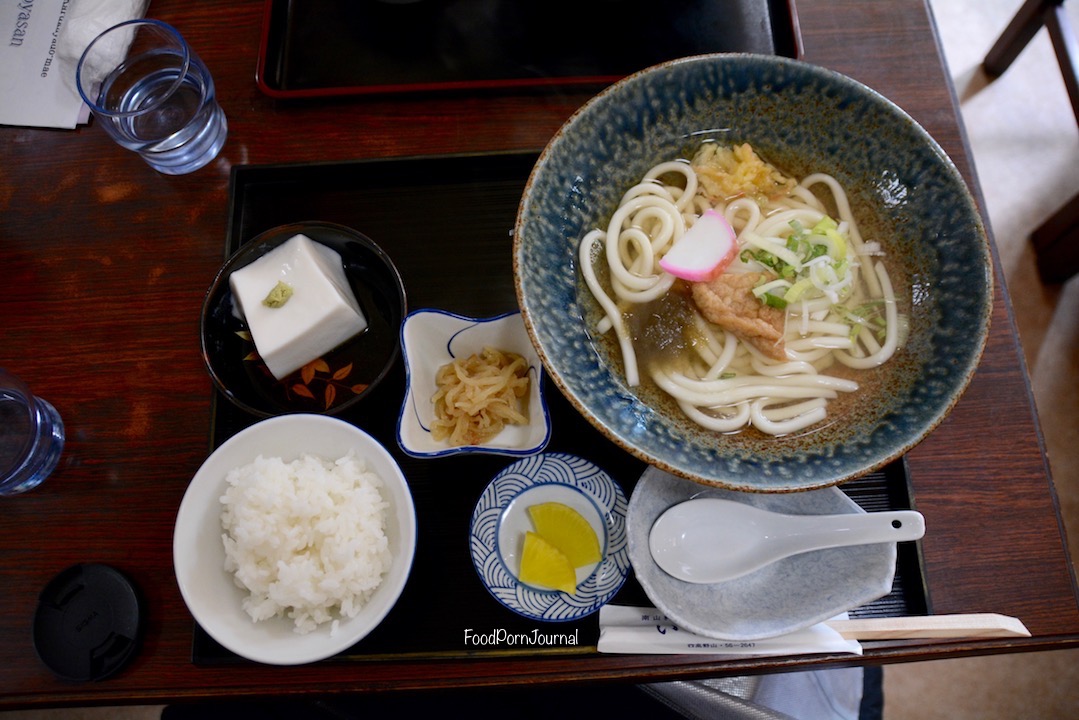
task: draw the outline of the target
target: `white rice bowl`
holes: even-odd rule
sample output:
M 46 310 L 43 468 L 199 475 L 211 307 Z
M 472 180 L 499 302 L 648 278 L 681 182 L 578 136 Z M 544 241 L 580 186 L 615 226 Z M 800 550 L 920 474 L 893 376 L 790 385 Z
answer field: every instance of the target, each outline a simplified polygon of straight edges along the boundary
M 415 549 L 415 512 L 407 482 L 393 458 L 376 440 L 346 421 L 324 415 L 284 415 L 261 421 L 233 436 L 210 455 L 190 484 L 179 509 L 174 537 L 174 566 L 182 596 L 199 625 L 223 647 L 249 660 L 278 665 L 301 664 L 327 658 L 351 647 L 375 628 L 392 608 L 406 583 Z

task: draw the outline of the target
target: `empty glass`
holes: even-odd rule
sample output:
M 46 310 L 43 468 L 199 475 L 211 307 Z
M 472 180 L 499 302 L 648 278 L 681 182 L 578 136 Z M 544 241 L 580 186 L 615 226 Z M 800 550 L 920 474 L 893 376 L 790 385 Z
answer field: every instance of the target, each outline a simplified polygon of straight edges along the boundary
M 84 51 L 76 69 L 76 87 L 99 122 L 117 143 L 140 154 L 151 167 L 165 174 L 187 174 L 209 163 L 221 150 L 227 135 L 227 120 L 216 100 L 214 82 L 207 68 L 175 28 L 157 20 L 144 19 L 120 23 L 97 36 Z
M 38 486 L 52 473 L 59 461 L 64 443 L 64 425 L 59 415 L 51 404 L 34 396 L 23 381 L 0 367 L 0 496 L 9 496 L 24 492 Z

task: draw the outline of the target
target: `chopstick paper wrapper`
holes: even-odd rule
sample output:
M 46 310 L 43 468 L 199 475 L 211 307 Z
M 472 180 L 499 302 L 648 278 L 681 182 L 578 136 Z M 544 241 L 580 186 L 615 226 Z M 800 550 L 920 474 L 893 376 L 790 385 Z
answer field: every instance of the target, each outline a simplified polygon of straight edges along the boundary
M 862 647 L 857 641 L 845 639 L 835 630 L 823 623 L 778 637 L 749 641 L 716 639 L 700 636 L 680 628 L 662 613 L 654 608 L 605 605 L 600 611 L 600 636 L 597 646 L 598 652 L 637 654 L 716 654 L 742 656 L 763 656 L 838 653 L 862 654 Z

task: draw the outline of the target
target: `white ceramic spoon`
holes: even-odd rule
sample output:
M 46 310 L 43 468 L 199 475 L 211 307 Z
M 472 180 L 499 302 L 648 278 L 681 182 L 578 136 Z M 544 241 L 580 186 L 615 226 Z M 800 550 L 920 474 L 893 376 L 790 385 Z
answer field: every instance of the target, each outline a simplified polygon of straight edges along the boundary
M 671 576 L 690 583 L 708 584 L 726 581 L 748 574 L 785 557 L 820 549 L 855 545 L 917 540 L 925 534 L 924 516 L 914 511 L 899 511 L 826 515 L 791 515 L 776 513 L 725 499 L 705 497 L 682 502 L 663 512 L 653 525 L 648 539 L 652 556 L 660 567 Z

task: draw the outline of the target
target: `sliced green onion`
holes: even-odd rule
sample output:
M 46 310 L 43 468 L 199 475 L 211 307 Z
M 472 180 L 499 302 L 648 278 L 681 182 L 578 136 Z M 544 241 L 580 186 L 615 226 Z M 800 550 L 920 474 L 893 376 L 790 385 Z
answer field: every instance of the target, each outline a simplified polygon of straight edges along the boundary
M 829 216 L 824 216 L 815 224 L 811 231 L 814 234 L 824 234 L 829 230 L 836 230 L 838 226 L 837 222 Z
M 765 281 L 754 288 L 752 292 L 755 296 L 759 298 L 773 290 L 782 288 L 785 289 L 791 287 L 791 284 L 787 281 L 783 279 L 777 279 L 770 281 Z
M 785 309 L 787 306 L 787 301 L 776 295 L 769 293 L 767 293 L 760 297 L 763 303 L 771 307 L 779 309 Z
M 782 298 L 789 303 L 799 301 L 805 293 L 807 291 L 815 286 L 812 280 L 808 278 L 804 278 L 791 285 Z
M 751 245 L 774 255 L 783 261 L 797 267 L 802 263 L 797 253 L 790 251 L 784 246 L 778 245 L 752 234 L 746 234 L 746 242 Z
M 747 249 L 742 251 L 740 257 L 743 262 L 755 261 L 766 267 L 770 268 L 778 275 L 789 280 L 794 278 L 797 274 L 795 268 L 775 255 L 765 250 L 752 251 Z
M 831 240 L 832 245 L 830 255 L 837 261 L 842 261 L 846 258 L 847 250 L 847 241 L 837 230 L 830 229 L 826 231 L 825 236 Z

